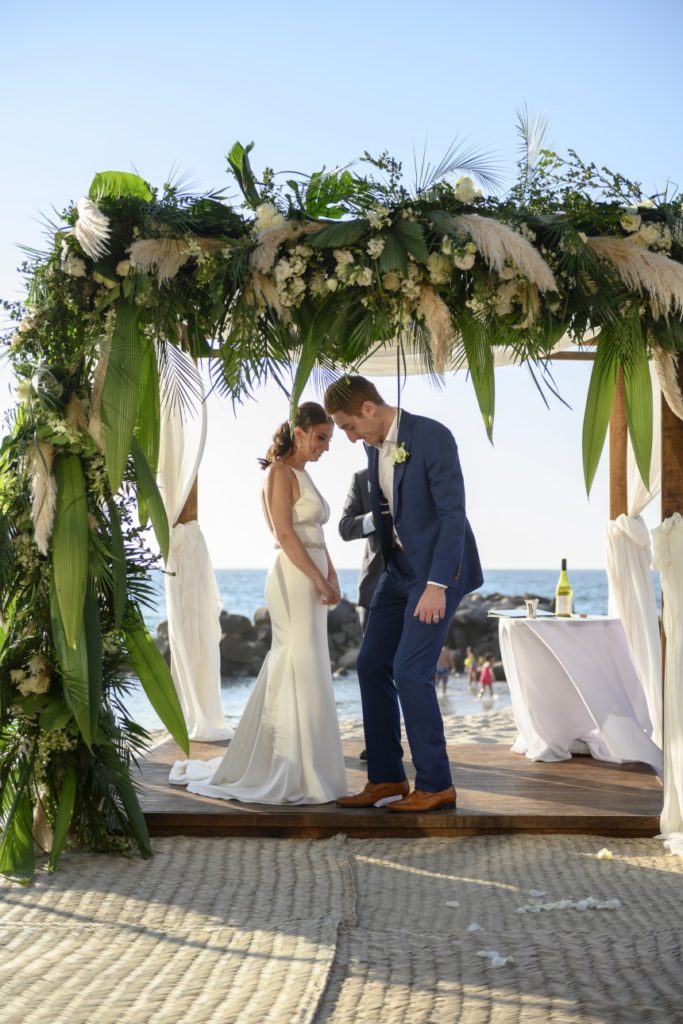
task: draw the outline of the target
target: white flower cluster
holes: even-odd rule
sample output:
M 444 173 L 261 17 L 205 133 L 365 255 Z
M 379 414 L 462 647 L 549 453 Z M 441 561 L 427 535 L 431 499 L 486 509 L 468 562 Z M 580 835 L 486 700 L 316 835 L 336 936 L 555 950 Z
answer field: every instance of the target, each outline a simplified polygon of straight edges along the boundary
M 37 550 L 31 536 L 25 532 L 20 532 L 13 538 L 12 545 L 14 559 L 21 570 L 28 576 L 32 575 L 38 566 L 39 560 L 37 554 Z
M 293 248 L 287 257 L 283 257 L 275 263 L 274 274 L 279 300 L 284 307 L 294 307 L 300 304 L 306 291 L 306 284 L 304 277 L 312 251 L 309 246 L 299 245 Z
M 380 204 L 377 204 L 366 212 L 365 217 L 369 222 L 374 231 L 378 231 L 390 225 L 390 214 L 386 207 Z
M 366 247 L 366 250 L 369 256 L 373 259 L 378 259 L 381 255 L 385 247 L 385 239 L 380 236 L 376 236 L 368 240 Z
M 22 696 L 26 697 L 31 694 L 43 694 L 49 691 L 52 671 L 52 665 L 42 655 L 34 655 L 29 660 L 25 669 L 15 669 L 10 671 L 11 680 L 17 687 Z
M 445 255 L 451 257 L 454 266 L 463 271 L 471 269 L 474 265 L 477 251 L 476 245 L 471 241 L 465 242 L 464 240 L 457 242 L 449 236 L 444 235 L 442 239 L 441 248 L 441 252 Z
M 641 216 L 638 212 L 638 208 L 629 208 L 620 221 L 621 227 L 630 237 L 630 241 L 641 247 L 663 252 L 670 252 L 672 243 L 672 235 L 668 226 L 660 223 L 644 223 Z M 640 204 L 641 207 L 653 204 Z
M 66 241 L 63 239 L 61 248 L 60 265 L 63 272 L 74 277 L 85 277 L 87 273 L 86 265 L 85 261 L 76 255 Z
M 256 218 L 254 222 L 254 231 L 257 233 L 278 226 L 284 225 L 285 221 L 284 217 L 273 203 L 264 203 L 256 208 Z
M 482 198 L 483 194 L 481 189 L 477 187 L 469 176 L 462 176 L 455 182 L 454 189 L 455 198 L 465 204 L 470 204 Z

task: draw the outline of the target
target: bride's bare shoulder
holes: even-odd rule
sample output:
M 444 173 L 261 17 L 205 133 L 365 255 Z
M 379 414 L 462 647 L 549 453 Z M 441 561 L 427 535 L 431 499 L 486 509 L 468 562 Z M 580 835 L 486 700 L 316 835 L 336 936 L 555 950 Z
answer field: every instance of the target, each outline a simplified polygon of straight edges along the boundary
M 299 486 L 295 473 L 286 464 L 279 462 L 274 462 L 267 468 L 264 484 L 264 490 L 267 496 L 278 494 L 288 493 L 295 501 L 298 497 Z

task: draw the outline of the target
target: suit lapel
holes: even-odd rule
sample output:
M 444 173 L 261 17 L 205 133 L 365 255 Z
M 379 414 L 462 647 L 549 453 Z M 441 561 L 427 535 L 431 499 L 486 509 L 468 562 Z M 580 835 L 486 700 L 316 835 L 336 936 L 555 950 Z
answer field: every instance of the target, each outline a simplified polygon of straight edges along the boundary
M 393 481 L 393 497 L 394 519 L 400 519 L 402 485 L 407 465 L 410 455 L 408 454 L 406 461 L 394 464 Z M 397 447 L 404 446 L 407 453 L 410 453 L 410 442 L 414 426 L 414 416 L 406 411 L 401 410 L 399 421 L 399 426 L 397 438 Z

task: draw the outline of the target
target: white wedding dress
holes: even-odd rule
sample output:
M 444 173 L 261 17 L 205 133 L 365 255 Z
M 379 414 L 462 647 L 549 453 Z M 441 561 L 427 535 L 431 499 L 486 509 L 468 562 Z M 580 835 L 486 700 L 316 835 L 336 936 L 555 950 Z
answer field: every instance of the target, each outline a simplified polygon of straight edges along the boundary
M 325 804 L 348 792 L 330 665 L 327 635 L 327 609 L 310 579 L 279 550 L 266 579 L 265 596 L 272 623 L 272 644 L 233 738 L 224 756 L 208 761 L 177 761 L 170 772 L 170 783 L 187 786 L 188 791 L 205 796 L 268 804 Z M 306 472 L 295 470 L 301 493 L 293 508 L 293 526 L 314 562 L 327 575 L 327 562 L 322 527 L 329 517 L 329 507 Z

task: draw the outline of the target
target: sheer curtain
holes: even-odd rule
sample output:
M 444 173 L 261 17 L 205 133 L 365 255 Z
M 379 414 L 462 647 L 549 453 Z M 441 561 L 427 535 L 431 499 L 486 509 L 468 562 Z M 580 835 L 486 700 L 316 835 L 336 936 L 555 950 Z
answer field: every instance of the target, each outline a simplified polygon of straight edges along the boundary
M 683 856 L 683 518 L 677 511 L 653 531 L 655 567 L 660 571 L 663 599 L 663 624 L 666 637 L 665 672 L 667 683 L 665 690 L 664 799 L 660 825 L 665 843 L 676 855 Z
M 650 533 L 640 514 L 661 489 L 661 394 L 656 375 L 651 366 L 651 377 L 653 392 L 653 440 L 652 463 L 648 490 L 640 476 L 629 440 L 627 460 L 628 480 L 628 515 L 621 515 L 607 525 L 607 571 L 609 587 L 609 613 L 622 619 L 632 659 L 644 689 L 653 728 L 652 739 L 662 748 L 662 697 L 661 644 L 655 592 L 650 570 L 652 559 Z
M 165 588 L 172 675 L 191 740 L 213 741 L 231 738 L 232 731 L 223 715 L 220 696 L 220 630 L 219 619 L 222 603 L 205 540 L 197 521 L 177 525 L 177 520 L 186 502 L 201 461 L 206 437 L 206 411 L 201 376 L 190 357 L 180 353 L 187 365 L 182 370 L 184 379 L 192 381 L 191 395 L 185 385 L 182 409 L 179 402 L 166 401 L 162 408 L 158 482 L 171 529 L 168 561 L 166 567 Z

